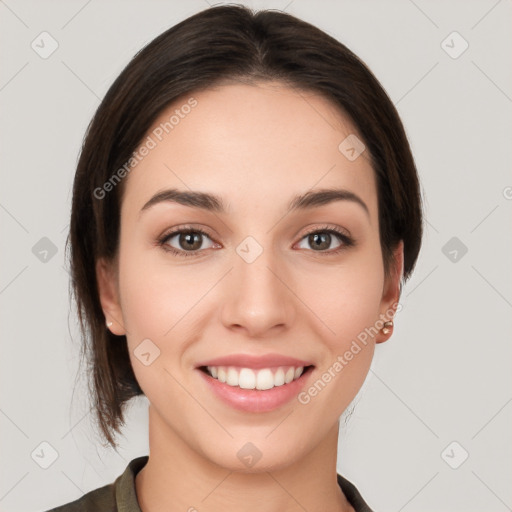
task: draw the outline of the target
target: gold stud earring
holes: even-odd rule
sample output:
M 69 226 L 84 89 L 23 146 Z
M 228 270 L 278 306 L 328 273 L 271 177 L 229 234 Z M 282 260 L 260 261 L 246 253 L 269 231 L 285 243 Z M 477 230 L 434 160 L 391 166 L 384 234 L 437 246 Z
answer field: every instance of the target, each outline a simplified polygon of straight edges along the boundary
M 381 330 L 383 334 L 388 334 L 394 326 L 393 321 L 389 321 L 385 322 L 382 329 Z

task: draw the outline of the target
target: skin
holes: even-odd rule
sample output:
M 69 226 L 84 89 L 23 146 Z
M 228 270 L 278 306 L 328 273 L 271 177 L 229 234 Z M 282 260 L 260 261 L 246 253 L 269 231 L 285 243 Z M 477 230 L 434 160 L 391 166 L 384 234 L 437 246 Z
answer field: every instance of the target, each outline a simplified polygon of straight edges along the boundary
M 113 333 L 127 336 L 133 370 L 149 402 L 149 461 L 136 477 L 137 495 L 142 511 L 231 510 L 257 511 L 264 502 L 266 511 L 353 511 L 335 480 L 339 417 L 359 391 L 368 373 L 375 346 L 391 337 L 380 332 L 306 405 L 294 400 L 271 412 L 249 413 L 230 408 L 209 391 L 195 366 L 200 361 L 233 353 L 264 354 L 271 352 L 313 361 L 315 368 L 308 382 L 313 383 L 349 348 L 353 340 L 398 301 L 403 264 L 403 245 L 399 243 L 389 277 L 385 277 L 380 244 L 375 175 L 366 154 L 350 162 L 337 147 L 347 136 L 358 132 L 349 119 L 324 97 L 291 89 L 282 84 L 265 82 L 256 85 L 229 84 L 192 94 L 199 104 L 129 173 L 122 203 L 120 249 L 115 265 L 100 259 L 96 266 L 102 306 Z M 229 207 L 228 214 L 218 214 L 170 202 L 157 204 L 138 217 L 143 206 L 156 192 L 168 188 L 190 189 L 220 195 Z M 315 188 L 344 188 L 358 195 L 368 207 L 368 213 L 355 202 L 346 200 L 286 214 L 286 208 L 292 197 Z M 173 256 L 155 241 L 171 229 L 189 223 L 208 232 L 192 257 Z M 307 229 L 327 226 L 348 231 L 357 244 L 328 256 L 343 243 L 333 235 L 319 251 L 308 242 Z M 161 354 L 147 367 L 133 355 L 137 346 L 148 337 L 160 350 Z M 235 250 L 250 235 L 262 246 L 263 253 L 249 265 Z M 236 452 L 249 441 L 263 454 L 251 469 L 243 465 Z M 154 124 L 154 129 L 190 96 L 169 107 Z M 166 242 L 176 249 L 191 250 L 177 235 Z

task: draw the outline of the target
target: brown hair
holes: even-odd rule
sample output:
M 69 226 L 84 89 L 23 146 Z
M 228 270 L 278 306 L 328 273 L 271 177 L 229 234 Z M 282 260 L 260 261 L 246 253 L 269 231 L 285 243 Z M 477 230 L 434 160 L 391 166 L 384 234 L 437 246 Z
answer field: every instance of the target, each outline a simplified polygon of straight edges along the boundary
M 75 174 L 69 237 L 71 282 L 83 339 L 82 358 L 88 360 L 91 373 L 90 390 L 98 424 L 106 442 L 116 448 L 115 434 L 124 424 L 123 412 L 126 402 L 135 396 L 143 394 L 131 367 L 126 340 L 112 334 L 105 326 L 105 319 L 99 299 L 95 267 L 99 258 L 115 261 L 119 247 L 120 211 L 124 180 L 99 200 L 94 191 L 103 186 L 128 161 L 159 114 L 180 96 L 211 87 L 226 80 L 252 82 L 273 80 L 324 96 L 351 118 L 366 146 L 377 180 L 380 237 L 384 264 L 387 273 L 394 248 L 401 239 L 404 243 L 404 281 L 408 278 L 415 264 L 421 244 L 422 230 L 421 194 L 415 165 L 402 123 L 394 106 L 378 81 L 360 59 L 342 44 L 314 26 L 283 12 L 268 10 L 256 12 L 242 6 L 231 5 L 208 8 L 188 18 L 161 34 L 135 55 L 109 89 L 88 127 Z

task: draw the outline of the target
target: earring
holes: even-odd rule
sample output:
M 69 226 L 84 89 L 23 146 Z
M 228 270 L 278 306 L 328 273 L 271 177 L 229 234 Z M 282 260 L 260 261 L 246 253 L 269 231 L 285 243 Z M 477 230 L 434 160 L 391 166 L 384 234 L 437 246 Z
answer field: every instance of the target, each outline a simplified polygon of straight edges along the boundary
M 113 322 L 111 321 L 107 321 L 106 324 L 106 326 L 110 328 L 113 324 Z
M 385 322 L 382 329 L 381 330 L 383 334 L 388 334 L 394 326 L 393 321 L 389 321 Z

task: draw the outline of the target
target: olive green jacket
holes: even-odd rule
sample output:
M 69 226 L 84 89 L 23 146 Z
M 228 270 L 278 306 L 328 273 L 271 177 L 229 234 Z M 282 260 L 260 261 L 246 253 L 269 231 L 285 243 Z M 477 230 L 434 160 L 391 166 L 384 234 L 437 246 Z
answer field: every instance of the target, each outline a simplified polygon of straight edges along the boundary
M 135 476 L 146 463 L 148 459 L 147 455 L 132 460 L 128 465 L 122 475 L 117 478 L 115 482 L 87 493 L 77 500 L 50 510 L 46 512 L 141 512 L 137 499 L 135 485 Z M 338 482 L 347 499 L 354 508 L 356 512 L 372 512 L 361 496 L 356 487 L 342 476 L 338 474 L 337 476 Z

